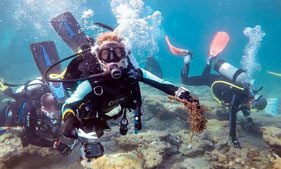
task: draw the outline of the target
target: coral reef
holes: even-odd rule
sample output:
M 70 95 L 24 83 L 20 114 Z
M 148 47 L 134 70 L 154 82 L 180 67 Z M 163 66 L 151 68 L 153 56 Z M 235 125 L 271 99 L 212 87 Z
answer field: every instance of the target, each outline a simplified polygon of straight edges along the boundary
M 0 136 L 0 168 L 5 168 L 5 162 L 6 164 L 8 160 L 9 162 L 9 159 L 14 157 L 18 155 L 22 152 L 21 142 L 19 138 L 18 137 L 14 137 L 14 135 L 10 133 L 6 133 Z
M 119 154 L 105 155 L 103 156 L 90 162 L 88 162 L 84 160 L 81 163 L 84 168 L 89 169 L 142 169 L 142 162 L 137 156 L 132 153 L 117 153 Z
M 276 127 L 262 127 L 263 138 L 265 141 L 270 147 L 271 148 L 279 155 L 281 155 L 281 129 Z
M 22 147 L 21 141 L 19 137 L 18 136 L 18 132 L 20 132 L 19 128 L 14 128 L 14 129 L 1 135 L 0 138 L 0 167 L 1 169 L 12 168 L 16 168 L 19 166 L 22 168 L 30 168 L 31 166 L 35 168 L 37 167 L 48 166 L 50 161 L 55 161 L 57 157 L 58 158 L 59 158 L 59 154 L 55 151 L 51 149 L 47 148 L 42 148 L 30 145 L 26 147 Z
M 153 131 L 146 131 L 148 132 L 138 134 L 138 135 L 132 134 L 134 135 L 127 135 L 123 137 L 116 138 L 115 142 L 117 146 L 121 148 L 121 150 L 127 151 L 131 151 L 138 156 L 141 161 L 144 161 L 144 167 L 147 168 L 153 168 L 158 166 L 162 163 L 163 159 L 167 153 L 167 152 L 171 151 L 171 144 L 165 141 L 165 138 L 169 137 L 169 134 L 165 132 Z
M 281 169 L 281 158 L 277 157 L 279 158 L 277 158 L 274 160 L 273 161 L 273 165 L 272 169 Z
M 105 132 L 104 136 L 99 139 L 105 148 L 105 155 L 90 162 L 79 160 L 79 150 L 74 151 L 71 156 L 66 158 L 61 156 L 56 152 L 50 149 L 31 146 L 23 148 L 17 133 L 10 132 L 0 135 L 0 168 L 16 169 L 19 165 L 25 168 L 48 168 L 52 169 L 59 168 L 77 169 L 82 168 L 105 169 L 109 168 L 118 169 L 154 169 L 158 168 L 165 169 L 188 169 L 192 168 L 209 169 L 271 169 L 281 169 L 281 161 L 279 157 L 281 148 L 281 117 L 273 118 L 262 112 L 251 114 L 256 125 L 256 132 L 248 131 L 244 126 L 245 121 L 243 116 L 238 118 L 237 129 L 237 135 L 242 147 L 241 149 L 236 149 L 232 147 L 228 141 L 229 130 L 228 125 L 228 116 L 225 108 L 215 102 L 210 96 L 207 88 L 194 91 L 203 98 L 200 102 L 208 107 L 208 111 L 206 115 L 208 120 L 206 129 L 201 133 L 195 133 L 191 142 L 191 138 L 190 125 L 186 122 L 187 114 L 184 107 L 181 104 L 170 101 L 166 95 L 146 87 L 142 86 L 144 90 L 143 95 L 143 129 L 138 134 L 134 134 L 133 113 L 128 113 L 127 117 L 130 123 L 127 136 L 121 136 L 119 132 L 119 126 L 113 125 L 111 132 Z M 34 162 L 40 163 L 40 167 Z M 278 154 L 273 156 L 273 153 Z

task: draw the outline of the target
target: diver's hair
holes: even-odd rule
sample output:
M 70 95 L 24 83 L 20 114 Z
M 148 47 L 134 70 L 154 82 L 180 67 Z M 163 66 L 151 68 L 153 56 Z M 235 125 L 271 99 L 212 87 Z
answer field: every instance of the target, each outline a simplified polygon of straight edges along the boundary
M 97 45 L 99 45 L 99 46 L 105 41 L 117 41 L 118 43 L 122 43 L 122 38 L 117 34 L 113 32 L 107 32 L 100 34 L 97 38 Z
M 49 107 L 53 106 L 57 109 L 61 109 L 60 108 L 59 102 L 58 104 L 55 98 L 52 93 L 44 93 L 46 94 L 42 95 L 40 101 L 41 101 L 41 105 L 45 107 L 45 108 L 49 108 Z

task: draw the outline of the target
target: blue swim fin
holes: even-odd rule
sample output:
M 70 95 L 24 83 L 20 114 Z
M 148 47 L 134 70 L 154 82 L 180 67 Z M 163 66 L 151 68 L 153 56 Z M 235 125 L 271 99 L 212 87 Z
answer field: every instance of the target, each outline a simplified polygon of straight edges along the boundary
M 81 45 L 83 45 L 93 43 L 92 40 L 88 39 L 84 32 L 82 31 L 80 26 L 76 19 L 74 17 L 70 12 L 66 12 L 56 17 L 51 20 L 51 23 L 53 27 L 58 34 L 63 40 L 72 50 L 73 52 L 77 53 Z
M 46 80 L 45 74 L 46 74 L 47 69 L 55 63 L 59 61 L 59 57 L 54 43 L 53 41 L 43 41 L 45 42 L 40 42 L 31 44 L 30 46 L 33 56 L 33 57 L 40 72 L 43 78 Z M 65 101 L 66 97 L 66 93 L 61 82 L 48 82 L 49 87 L 52 92 L 55 96 L 57 100 L 59 103 L 63 103 Z M 61 66 L 60 64 L 56 66 L 49 72 L 51 73 L 60 74 L 61 72 Z

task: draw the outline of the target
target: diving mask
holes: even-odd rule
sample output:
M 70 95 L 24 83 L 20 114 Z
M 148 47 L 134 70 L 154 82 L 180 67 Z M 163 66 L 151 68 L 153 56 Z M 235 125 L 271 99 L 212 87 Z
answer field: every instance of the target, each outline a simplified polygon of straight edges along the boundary
M 119 45 L 112 43 L 114 44 L 108 44 L 101 48 L 98 52 L 98 57 L 102 62 L 109 63 L 114 62 L 118 62 L 123 58 L 125 57 L 125 50 L 123 46 Z
M 127 68 L 128 64 L 128 63 L 124 46 L 117 43 L 110 43 L 103 45 L 99 50 L 98 48 L 97 55 L 101 65 L 105 71 L 109 71 L 113 79 L 119 79 L 122 75 L 123 69 Z

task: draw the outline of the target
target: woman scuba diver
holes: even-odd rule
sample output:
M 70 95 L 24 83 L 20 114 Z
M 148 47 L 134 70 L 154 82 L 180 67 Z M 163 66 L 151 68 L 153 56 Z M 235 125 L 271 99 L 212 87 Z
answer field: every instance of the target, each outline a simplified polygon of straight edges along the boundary
M 228 107 L 229 111 L 229 119 L 230 127 L 229 138 L 231 142 L 235 148 L 241 148 L 240 144 L 236 136 L 236 116 L 237 112 L 242 111 L 248 123 L 253 126 L 254 124 L 252 119 L 250 116 L 251 109 L 262 110 L 267 106 L 267 100 L 261 95 L 256 95 L 262 88 L 258 90 L 253 90 L 251 85 L 246 81 L 246 74 L 244 70 L 238 69 L 230 64 L 222 60 L 217 61 L 213 68 L 220 74 L 211 74 L 211 63 L 225 47 L 229 39 L 228 35 L 224 32 L 219 32 L 213 40 L 208 58 L 207 59 L 207 63 L 201 75 L 189 77 L 189 73 L 190 61 L 192 57 L 192 53 L 188 50 L 176 48 L 177 47 L 172 46 L 167 36 L 166 39 L 172 53 L 176 55 L 184 56 L 184 66 L 181 72 L 181 79 L 182 83 L 186 85 L 197 86 L 207 86 L 211 88 L 212 94 L 217 101 Z
M 93 47 L 88 45 L 82 46 L 82 50 L 87 51 L 82 54 L 83 59 L 79 58 L 79 57 L 69 65 L 65 74 L 65 80 L 69 80 L 74 77 L 77 78 L 85 78 L 85 75 L 90 76 L 103 73 L 103 76 L 95 76 L 95 78 L 89 78 L 74 85 L 68 82 L 62 82 L 65 84 L 72 87 L 73 92 L 72 93 L 63 106 L 63 113 L 62 117 L 64 122 L 63 133 L 65 137 L 72 138 L 77 138 L 76 128 L 81 128 L 89 131 L 95 130 L 97 137 L 101 137 L 103 134 L 103 130 L 110 129 L 107 123 L 108 120 L 117 118 L 123 116 L 120 122 L 120 134 L 124 135 L 127 134 L 128 128 L 128 121 L 126 117 L 126 112 L 132 109 L 134 110 L 134 117 L 135 133 L 142 129 L 141 118 L 142 114 L 141 109 L 141 93 L 139 85 L 139 82 L 142 82 L 158 89 L 170 95 L 176 96 L 177 98 L 184 99 L 190 102 L 197 102 L 199 107 L 199 101 L 191 96 L 189 91 L 182 87 L 178 87 L 156 76 L 145 70 L 138 67 L 132 55 L 127 51 L 125 46 L 122 42 L 122 38 L 114 32 L 105 32 L 97 37 L 96 46 Z M 106 114 L 117 106 L 121 106 L 121 111 L 112 117 Z M 91 155 L 86 153 L 86 157 L 96 157 Z M 89 66 L 90 64 L 95 65 L 97 67 Z

